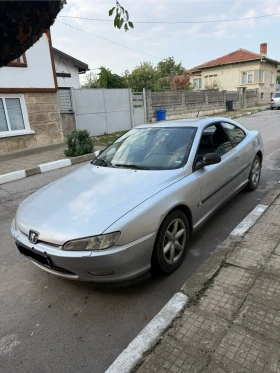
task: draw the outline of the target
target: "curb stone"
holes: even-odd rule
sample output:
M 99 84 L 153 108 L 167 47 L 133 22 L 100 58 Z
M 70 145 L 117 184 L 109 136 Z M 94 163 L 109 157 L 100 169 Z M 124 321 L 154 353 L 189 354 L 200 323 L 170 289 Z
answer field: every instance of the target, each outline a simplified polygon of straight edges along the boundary
M 168 328 L 175 318 L 179 315 L 186 305 L 188 301 L 188 297 L 182 293 L 176 293 L 162 309 L 149 323 L 136 337 L 118 357 L 111 366 L 107 369 L 105 373 L 128 373 L 144 360 L 145 353 L 154 347 L 154 346 L 160 339 L 161 334 Z
M 163 308 L 154 318 L 138 335 L 118 357 L 106 371 L 105 373 L 123 373 L 136 372 L 144 361 L 146 356 L 150 354 L 155 346 L 163 337 L 166 330 L 170 328 L 177 317 L 180 317 L 181 312 L 190 304 L 196 304 L 199 299 L 213 281 L 223 267 L 226 266 L 225 261 L 228 253 L 234 250 L 236 245 L 243 239 L 243 235 L 229 235 L 227 239 L 223 241 L 198 269 L 185 283 L 181 289 L 181 292 L 176 294 Z M 247 216 L 243 221 L 250 216 L 255 215 L 256 219 L 251 219 L 251 226 L 247 229 L 250 229 L 280 194 L 280 186 L 277 186 L 268 193 L 263 199 Z M 153 324 L 162 318 L 162 313 L 174 298 L 181 294 L 186 297 L 181 309 L 176 311 L 169 309 L 169 322 L 165 323 L 163 328 L 154 328 Z M 143 334 L 146 337 L 143 339 Z M 139 349 L 138 344 L 141 345 Z
M 52 162 L 45 163 L 29 169 L 17 171 L 0 175 L 0 185 L 3 184 L 21 179 L 38 174 L 51 171 L 84 162 L 89 161 L 94 159 L 95 157 L 94 153 L 84 155 L 65 159 L 63 159 Z
M 265 111 L 269 109 L 269 107 L 260 107 L 259 109 L 243 113 L 244 114 L 239 114 L 228 117 L 228 118 L 233 120 L 242 117 L 255 114 L 261 112 L 261 111 Z

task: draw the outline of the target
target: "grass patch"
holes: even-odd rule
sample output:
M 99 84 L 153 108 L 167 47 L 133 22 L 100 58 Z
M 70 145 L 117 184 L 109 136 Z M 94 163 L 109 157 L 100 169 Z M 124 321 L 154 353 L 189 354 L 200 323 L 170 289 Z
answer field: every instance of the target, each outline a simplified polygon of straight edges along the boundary
M 120 131 L 122 132 L 117 132 L 110 134 L 106 134 L 94 137 L 92 139 L 94 146 L 100 146 L 105 147 L 109 145 L 116 140 L 121 136 L 127 132 L 128 131 Z

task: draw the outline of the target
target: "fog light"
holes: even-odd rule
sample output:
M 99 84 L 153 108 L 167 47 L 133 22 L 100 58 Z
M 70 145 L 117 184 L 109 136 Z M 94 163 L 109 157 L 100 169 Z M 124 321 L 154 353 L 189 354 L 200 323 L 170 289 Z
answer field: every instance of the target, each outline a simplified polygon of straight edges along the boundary
M 116 272 L 112 270 L 96 269 L 94 270 L 88 271 L 89 274 L 95 276 L 107 276 L 112 275 Z

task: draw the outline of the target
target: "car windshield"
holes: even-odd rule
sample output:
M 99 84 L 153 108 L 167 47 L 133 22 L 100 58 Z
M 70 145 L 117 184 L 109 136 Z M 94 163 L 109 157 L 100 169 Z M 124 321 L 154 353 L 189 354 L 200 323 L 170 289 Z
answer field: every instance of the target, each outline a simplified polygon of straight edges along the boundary
M 168 170 L 182 167 L 186 163 L 191 148 L 196 129 L 192 127 L 150 127 L 142 128 L 132 129 L 117 140 L 103 151 L 91 164 L 104 167 L 115 167 L 154 170 Z

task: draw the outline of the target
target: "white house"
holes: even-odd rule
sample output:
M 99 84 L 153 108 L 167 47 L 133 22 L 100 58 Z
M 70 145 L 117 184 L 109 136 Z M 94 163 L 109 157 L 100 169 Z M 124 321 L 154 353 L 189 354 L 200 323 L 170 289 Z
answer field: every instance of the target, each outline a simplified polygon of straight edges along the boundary
M 36 43 L 21 56 L 4 67 L 0 68 L 0 155 L 8 152 L 63 142 L 65 133 L 69 132 L 68 121 L 59 113 L 61 112 L 58 102 L 58 88 L 64 88 L 79 87 L 79 73 L 84 72 L 88 69 L 87 65 L 59 51 L 52 49 L 51 36 L 48 30 Z M 56 58 L 60 62 L 60 66 L 55 64 Z M 71 118 L 72 128 L 73 130 L 72 115 L 65 116 Z M 64 77 L 60 74 L 69 74 Z M 64 121 L 67 122 L 64 127 Z
M 73 112 L 72 102 L 71 97 L 71 88 L 80 88 L 79 74 L 83 74 L 90 69 L 87 64 L 53 47 L 56 76 L 58 85 L 58 99 L 61 113 L 69 113 Z M 63 116 L 64 121 L 67 122 L 71 119 L 72 125 L 74 118 L 68 118 Z M 70 127 L 67 131 L 68 134 L 71 129 Z
M 83 74 L 89 69 L 87 64 L 53 47 L 54 56 L 55 68 L 58 85 L 59 88 L 69 88 L 71 87 L 76 88 L 80 88 L 79 74 Z

